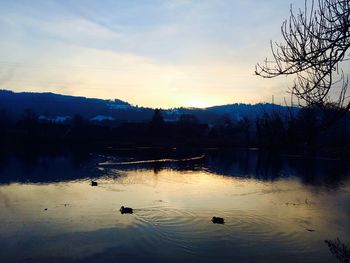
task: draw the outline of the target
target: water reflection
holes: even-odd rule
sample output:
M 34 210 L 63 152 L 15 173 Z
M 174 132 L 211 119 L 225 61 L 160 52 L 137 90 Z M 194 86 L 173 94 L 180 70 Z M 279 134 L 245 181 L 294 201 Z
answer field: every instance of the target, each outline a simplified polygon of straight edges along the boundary
M 135 163 L 135 160 L 148 160 L 140 155 L 87 155 L 83 158 L 75 158 L 69 155 L 34 158 L 28 163 L 15 156 L 8 157 L 0 166 L 1 185 L 0 192 L 0 262 L 25 261 L 113 261 L 142 261 L 146 260 L 169 261 L 189 260 L 198 261 L 250 261 L 269 262 L 282 260 L 288 262 L 331 262 L 335 260 L 329 252 L 324 240 L 338 237 L 345 242 L 350 242 L 350 183 L 347 176 L 346 165 L 333 160 L 321 160 L 311 164 L 306 160 L 284 156 L 276 157 L 246 151 L 225 153 L 215 152 L 207 153 L 205 158 L 180 162 L 164 161 Z M 216 225 L 211 222 L 213 215 L 225 218 L 225 225 Z M 119 210 L 122 205 L 132 207 L 135 213 L 122 215 Z M 98 182 L 98 186 L 91 187 L 91 178 Z M 161 159 L 173 159 L 172 155 Z M 98 165 L 107 161 L 110 165 Z
M 97 156 L 83 153 L 52 155 L 33 155 L 29 153 L 24 154 L 8 154 L 0 156 L 0 184 L 7 184 L 15 182 L 22 183 L 44 183 L 68 181 L 91 177 L 95 175 Z
M 253 178 L 265 181 L 271 181 L 292 176 L 300 178 L 304 184 L 324 186 L 329 189 L 336 189 L 342 186 L 349 173 L 349 166 L 346 162 L 334 159 L 308 158 L 292 155 L 274 155 L 270 153 L 248 150 L 215 151 L 186 153 L 154 151 L 149 151 L 138 152 L 130 151 L 117 152 L 116 154 L 74 153 L 55 155 L 34 155 L 30 154 L 12 155 L 0 155 L 0 184 L 6 184 L 14 182 L 22 182 L 42 183 L 68 181 L 86 178 L 92 178 L 102 176 L 108 171 L 113 168 L 121 170 L 134 170 L 141 169 L 152 170 L 156 173 L 164 169 L 169 169 L 181 171 L 207 171 L 211 173 L 233 177 L 248 178 Z

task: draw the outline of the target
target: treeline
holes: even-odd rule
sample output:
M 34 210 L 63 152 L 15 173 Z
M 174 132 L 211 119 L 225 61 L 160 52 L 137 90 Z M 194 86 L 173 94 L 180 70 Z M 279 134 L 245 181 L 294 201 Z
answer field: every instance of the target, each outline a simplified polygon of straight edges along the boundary
M 177 121 L 169 122 L 164 121 L 161 110 L 155 110 L 152 118 L 147 122 L 131 122 L 117 123 L 112 120 L 96 121 L 87 120 L 78 115 L 61 123 L 39 118 L 33 111 L 29 109 L 24 111 L 21 118 L 14 121 L 5 110 L 0 110 L 0 141 L 2 148 L 21 147 L 51 148 L 71 146 L 76 147 L 114 147 L 118 148 L 141 147 L 201 147 L 205 148 L 216 147 L 255 147 L 268 149 L 276 151 L 295 151 L 305 153 L 311 153 L 321 151 L 342 154 L 349 153 L 350 145 L 349 114 L 333 123 L 328 122 L 331 112 L 327 113 L 310 108 L 302 108 L 296 114 L 292 113 L 288 116 L 275 111 L 270 114 L 266 113 L 254 120 L 246 118 L 238 120 L 232 120 L 229 115 L 223 114 L 215 123 L 210 125 L 199 122 L 195 116 L 190 114 L 182 114 Z
M 292 150 L 297 150 L 309 153 L 314 153 L 318 151 L 326 151 L 330 153 L 335 153 L 344 154 L 349 153 L 350 145 L 349 114 L 345 114 L 342 118 L 337 118 L 336 113 L 332 108 L 325 110 L 321 110 L 317 107 L 301 108 L 297 115 L 290 115 L 283 119 L 279 114 L 275 113 L 269 115 L 265 114 L 256 120 L 256 135 L 258 146 L 265 148 L 278 149 L 282 147 Z

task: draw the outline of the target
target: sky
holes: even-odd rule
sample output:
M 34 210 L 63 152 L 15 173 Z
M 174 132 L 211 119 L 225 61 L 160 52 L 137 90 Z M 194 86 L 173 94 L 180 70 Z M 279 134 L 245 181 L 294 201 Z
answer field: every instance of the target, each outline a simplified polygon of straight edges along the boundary
M 51 92 L 70 95 L 109 99 L 122 99 L 134 105 L 167 108 L 184 106 L 189 107 L 203 107 L 233 103 L 248 103 L 271 102 L 273 94 L 276 103 L 283 103 L 284 97 L 288 98 L 287 90 L 293 83 L 292 79 L 284 77 L 266 80 L 254 75 L 255 64 L 270 56 L 270 40 L 281 41 L 280 26 L 288 16 L 291 3 L 295 8 L 303 7 L 305 0 L 107 0 L 0 0 L 0 88 L 16 91 Z

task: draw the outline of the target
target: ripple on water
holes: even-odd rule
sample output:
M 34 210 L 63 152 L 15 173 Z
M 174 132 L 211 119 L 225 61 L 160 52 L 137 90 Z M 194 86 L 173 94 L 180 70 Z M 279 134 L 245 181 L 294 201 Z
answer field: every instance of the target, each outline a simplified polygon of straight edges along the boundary
M 274 246 L 281 248 L 292 248 L 289 253 L 304 253 L 308 242 L 304 237 L 305 233 L 304 229 L 283 229 L 281 219 L 276 218 L 272 218 L 268 215 L 258 214 L 254 211 L 249 212 L 243 211 L 192 211 L 184 209 L 174 209 L 170 207 L 158 206 L 137 210 L 135 214 L 136 218 L 135 225 L 140 234 L 138 249 L 148 251 L 150 249 L 171 248 L 179 251 L 196 256 L 202 255 L 208 252 L 208 257 L 210 257 L 210 251 L 220 251 L 223 245 L 227 248 L 227 245 L 233 249 L 250 249 L 254 247 L 261 249 L 262 244 Z M 211 219 L 213 215 L 225 217 L 225 225 L 218 225 L 212 224 Z

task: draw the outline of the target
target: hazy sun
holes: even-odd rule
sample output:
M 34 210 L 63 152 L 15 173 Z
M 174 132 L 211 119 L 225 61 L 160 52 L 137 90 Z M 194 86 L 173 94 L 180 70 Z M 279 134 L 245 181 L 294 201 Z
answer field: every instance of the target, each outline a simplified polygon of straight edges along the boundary
M 185 104 L 186 107 L 201 108 L 205 108 L 213 105 L 213 101 L 211 101 L 204 99 L 192 99 L 194 100 L 190 100 L 186 103 Z

